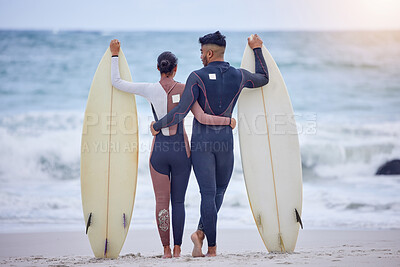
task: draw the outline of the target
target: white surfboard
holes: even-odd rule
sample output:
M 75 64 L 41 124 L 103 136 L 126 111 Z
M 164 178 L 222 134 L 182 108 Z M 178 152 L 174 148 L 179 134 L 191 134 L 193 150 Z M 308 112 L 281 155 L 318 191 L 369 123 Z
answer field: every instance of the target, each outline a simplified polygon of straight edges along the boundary
M 269 72 L 269 82 L 266 86 L 255 89 L 244 88 L 238 101 L 238 125 L 241 155 L 246 187 L 250 204 L 255 221 L 262 239 L 269 252 L 294 252 L 301 220 L 302 206 L 302 171 L 298 136 L 291 103 L 284 81 L 276 64 L 264 45 L 262 50 Z M 244 52 L 241 67 L 251 72 L 255 73 L 255 59 L 253 50 L 247 45 Z
M 138 123 L 135 98 L 133 94 L 126 93 L 112 87 L 111 78 L 111 53 L 108 48 L 99 64 L 93 79 L 86 107 L 83 128 L 81 150 L 81 189 L 83 209 L 86 226 L 86 231 L 95 256 L 101 258 L 117 258 L 124 243 L 130 225 L 135 197 L 138 165 Z M 119 56 L 120 72 L 121 78 L 128 81 L 132 80 L 128 65 L 123 52 L 120 51 Z

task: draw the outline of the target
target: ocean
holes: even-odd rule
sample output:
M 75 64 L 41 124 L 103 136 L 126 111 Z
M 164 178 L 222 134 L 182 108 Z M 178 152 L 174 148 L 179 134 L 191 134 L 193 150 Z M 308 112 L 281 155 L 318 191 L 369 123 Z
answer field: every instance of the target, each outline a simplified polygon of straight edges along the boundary
M 374 32 L 259 32 L 261 37 L 277 63 L 286 82 L 295 113 L 299 134 L 303 171 L 303 224 L 306 229 L 400 229 L 400 175 L 378 176 L 374 174 L 379 166 L 389 160 L 400 158 L 400 32 L 378 31 Z M 84 230 L 80 191 L 80 143 L 84 111 L 90 86 L 98 64 L 111 39 L 119 38 L 135 82 L 156 82 L 160 79 L 156 67 L 157 56 L 168 49 L 179 57 L 178 73 L 175 79 L 184 83 L 190 71 L 201 68 L 198 38 L 204 32 L 151 32 L 9 31 L 1 30 L 0 38 L 0 233 L 14 232 Z M 155 227 L 154 211 L 155 201 L 148 166 L 148 161 L 151 138 L 148 127 L 152 117 L 149 102 L 137 96 L 140 142 L 138 185 L 131 227 L 142 228 Z M 255 227 L 246 193 L 241 163 L 237 128 L 234 132 L 235 142 L 235 168 L 219 217 L 218 226 L 224 228 L 240 228 Z M 249 32 L 223 32 L 227 37 L 226 61 L 235 67 L 239 67 Z M 186 229 L 195 229 L 199 216 L 200 195 L 196 180 L 192 172 L 186 197 Z

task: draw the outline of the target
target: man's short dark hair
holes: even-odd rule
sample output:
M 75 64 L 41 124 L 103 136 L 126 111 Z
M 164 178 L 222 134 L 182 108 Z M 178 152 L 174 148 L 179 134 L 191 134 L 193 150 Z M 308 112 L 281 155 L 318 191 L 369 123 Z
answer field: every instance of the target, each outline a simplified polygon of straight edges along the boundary
M 199 38 L 199 41 L 201 45 L 212 44 L 218 45 L 219 46 L 226 47 L 226 43 L 225 36 L 223 35 L 218 31 L 217 31 L 214 33 L 207 34 L 202 37 Z

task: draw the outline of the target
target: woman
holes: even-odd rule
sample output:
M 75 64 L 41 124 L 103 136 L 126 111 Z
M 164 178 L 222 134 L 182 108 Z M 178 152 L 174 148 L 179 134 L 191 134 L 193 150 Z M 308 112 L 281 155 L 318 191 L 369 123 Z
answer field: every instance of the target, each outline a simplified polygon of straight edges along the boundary
M 185 131 L 183 122 L 168 128 L 163 128 L 159 134 L 154 137 L 150 157 L 150 169 L 156 201 L 156 217 L 159 234 L 164 250 L 163 258 L 171 258 L 170 239 L 170 235 L 169 202 L 171 197 L 172 213 L 172 223 L 174 242 L 174 247 L 173 254 L 175 258 L 180 256 L 185 216 L 184 200 L 191 169 L 190 149 L 188 139 Z M 177 82 L 173 80 L 177 70 L 177 59 L 175 55 L 170 52 L 164 52 L 158 57 L 157 64 L 157 68 L 160 72 L 161 78 L 159 83 L 134 83 L 125 81 L 120 78 L 118 59 L 118 55 L 120 48 L 120 44 L 118 40 L 112 40 L 110 44 L 110 48 L 112 55 L 111 77 L 113 86 L 118 89 L 127 92 L 136 94 L 145 97 L 151 104 L 155 120 L 164 116 L 178 104 L 185 85 Z M 191 110 L 195 117 L 200 123 L 212 125 L 230 125 L 233 129 L 236 123 L 235 120 L 225 117 L 206 115 L 197 102 Z

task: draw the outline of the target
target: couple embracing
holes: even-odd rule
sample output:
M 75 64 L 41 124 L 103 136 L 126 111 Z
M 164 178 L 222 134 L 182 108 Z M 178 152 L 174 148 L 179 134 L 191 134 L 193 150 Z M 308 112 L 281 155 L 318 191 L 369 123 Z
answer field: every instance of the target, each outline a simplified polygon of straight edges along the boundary
M 243 69 L 236 69 L 223 60 L 226 44 L 225 36 L 218 31 L 199 38 L 201 46 L 201 59 L 204 67 L 191 73 L 184 84 L 177 82 L 173 79 L 177 71 L 177 64 L 178 60 L 172 52 L 164 52 L 157 58 L 157 67 L 161 76 L 159 83 L 134 83 L 122 80 L 119 71 L 118 55 L 121 43 L 117 40 L 111 40 L 110 47 L 112 55 L 111 77 L 113 86 L 120 90 L 145 97 L 151 104 L 155 120 L 150 127 L 154 136 L 150 158 L 150 170 L 156 201 L 156 217 L 159 234 L 164 250 L 164 258 L 171 258 L 170 237 L 170 219 L 169 204 L 171 200 L 172 212 L 172 225 L 174 244 L 173 257 L 180 257 L 185 218 L 184 201 L 192 165 L 200 189 L 201 197 L 200 217 L 197 230 L 190 236 L 194 245 L 192 256 L 197 257 L 205 256 L 202 252 L 203 240 L 207 238 L 208 248 L 206 256 L 216 256 L 216 236 L 217 214 L 222 204 L 224 195 L 232 174 L 234 161 L 232 129 L 236 126 L 236 122 L 232 117 L 232 113 L 242 88 L 258 88 L 268 83 L 269 79 L 268 70 L 261 51 L 262 41 L 256 34 L 253 38 L 248 38 L 248 45 L 253 49 L 255 56 L 255 67 L 256 73 L 251 73 Z M 190 110 L 194 115 L 191 146 L 185 132 L 183 120 Z

